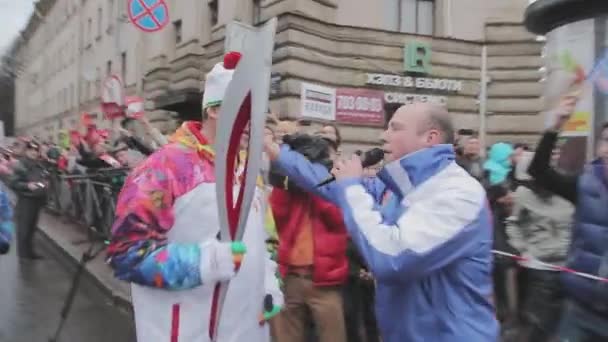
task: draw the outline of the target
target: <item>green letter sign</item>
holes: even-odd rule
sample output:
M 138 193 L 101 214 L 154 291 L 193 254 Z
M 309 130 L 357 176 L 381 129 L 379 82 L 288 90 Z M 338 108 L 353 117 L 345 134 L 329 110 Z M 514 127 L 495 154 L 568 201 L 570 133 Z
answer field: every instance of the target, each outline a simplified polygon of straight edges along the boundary
M 404 70 L 407 72 L 425 73 L 426 74 L 430 73 L 431 67 L 431 49 L 429 45 L 424 43 L 416 42 L 412 42 L 405 45 L 404 50 Z

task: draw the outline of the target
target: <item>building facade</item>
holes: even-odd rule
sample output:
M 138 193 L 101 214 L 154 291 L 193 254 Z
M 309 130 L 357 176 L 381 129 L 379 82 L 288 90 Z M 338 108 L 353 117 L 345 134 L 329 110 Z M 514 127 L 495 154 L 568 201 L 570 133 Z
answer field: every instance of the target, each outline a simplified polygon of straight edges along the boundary
M 77 125 L 81 112 L 100 113 L 99 96 L 104 79 L 113 74 L 123 79 L 126 93 L 144 96 L 150 118 L 163 130 L 170 132 L 180 120 L 200 118 L 204 76 L 224 54 L 226 35 L 230 35 L 233 20 L 254 26 L 274 17 L 278 18 L 269 109 L 283 117 L 310 119 L 313 128 L 318 121 L 335 120 L 340 124 L 347 145 L 353 148 L 376 143 L 382 126 L 399 104 L 416 100 L 435 101 L 446 105 L 453 114 L 458 128 L 470 128 L 487 132 L 487 144 L 497 140 L 533 141 L 542 127 L 540 93 L 541 44 L 520 25 L 527 0 L 377 0 L 167 0 L 171 23 L 157 33 L 145 33 L 136 29 L 127 16 L 127 0 L 39 0 L 36 12 L 23 32 L 18 55 L 25 66 L 16 83 L 16 125 L 18 132 L 51 139 L 59 129 L 69 129 Z M 487 100 L 479 99 L 483 65 L 488 79 Z M 98 125 L 107 127 L 110 123 L 98 113 Z

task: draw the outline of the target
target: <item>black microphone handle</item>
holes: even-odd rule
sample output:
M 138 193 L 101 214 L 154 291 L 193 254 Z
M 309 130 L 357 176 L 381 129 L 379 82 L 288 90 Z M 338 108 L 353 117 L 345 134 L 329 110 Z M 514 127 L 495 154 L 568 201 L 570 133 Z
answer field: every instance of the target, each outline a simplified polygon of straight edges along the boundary
M 367 168 L 376 164 L 380 162 L 384 156 L 384 151 L 378 148 L 373 149 L 368 151 L 364 154 L 364 158 L 361 162 L 363 168 Z M 330 176 L 318 184 L 317 183 L 316 187 L 320 187 L 328 184 L 332 182 L 336 179 L 334 175 Z M 358 151 L 354 153 L 360 156 L 363 154 L 361 151 Z
M 333 175 L 331 175 L 331 176 L 327 178 L 315 186 L 317 187 L 321 187 L 330 183 L 336 180 L 335 176 Z
M 330 176 L 315 186 L 317 187 L 321 187 L 330 183 L 336 180 L 335 176 L 333 175 Z M 362 161 L 362 167 L 365 168 L 376 164 L 375 162 L 373 163 L 370 162 L 372 161 L 365 159 L 363 160 Z

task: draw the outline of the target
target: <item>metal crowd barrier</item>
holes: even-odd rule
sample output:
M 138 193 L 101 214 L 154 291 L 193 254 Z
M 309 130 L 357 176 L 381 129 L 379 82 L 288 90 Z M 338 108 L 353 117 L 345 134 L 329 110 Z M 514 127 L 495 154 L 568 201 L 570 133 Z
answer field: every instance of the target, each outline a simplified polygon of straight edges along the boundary
M 117 169 L 116 168 L 89 170 L 85 173 L 75 174 L 64 174 L 55 169 L 49 171 L 49 186 L 47 207 L 50 211 L 67 218 L 79 224 L 83 224 L 95 234 L 104 239 L 109 238 L 114 219 L 117 196 L 122 186 L 122 182 L 130 170 L 126 168 Z

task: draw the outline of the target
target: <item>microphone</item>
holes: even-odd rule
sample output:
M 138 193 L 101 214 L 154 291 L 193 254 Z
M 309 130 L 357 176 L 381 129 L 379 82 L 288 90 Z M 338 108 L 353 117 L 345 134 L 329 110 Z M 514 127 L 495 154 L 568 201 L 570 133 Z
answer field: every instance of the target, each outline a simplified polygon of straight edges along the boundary
M 363 155 L 361 163 L 363 168 L 366 168 L 374 165 L 380 162 L 384 157 L 384 151 L 380 148 L 373 148 L 373 149 L 366 151 Z M 315 186 L 320 187 L 328 184 L 334 181 L 336 176 L 332 175 Z M 356 154 L 360 156 L 362 154 L 361 151 L 357 151 Z

